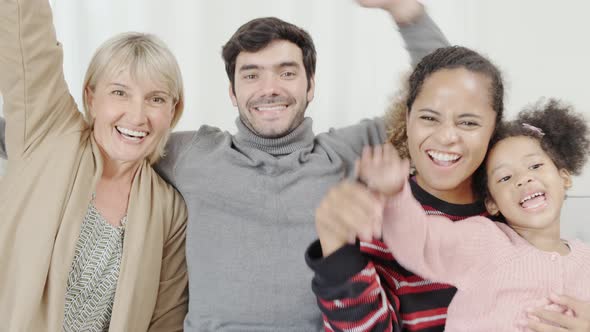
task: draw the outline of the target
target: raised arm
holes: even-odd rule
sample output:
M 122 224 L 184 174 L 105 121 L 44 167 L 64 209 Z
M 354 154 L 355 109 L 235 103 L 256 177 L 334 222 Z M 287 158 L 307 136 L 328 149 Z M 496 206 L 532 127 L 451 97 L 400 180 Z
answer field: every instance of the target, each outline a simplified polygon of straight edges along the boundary
M 436 24 L 430 17 L 425 10 L 423 5 L 416 0 L 356 0 L 360 5 L 369 8 L 379 8 L 388 12 L 398 27 L 411 58 L 412 66 L 415 66 L 424 56 L 441 47 L 449 46 L 449 42 Z
M 0 0 L 0 91 L 4 99 L 3 111 L 6 122 L 6 149 L 10 152 L 10 159 L 21 159 L 31 152 L 50 135 L 62 133 L 73 128 L 81 129 L 82 119 L 70 94 L 63 76 L 61 45 L 57 42 L 53 25 L 51 11 L 47 0 Z

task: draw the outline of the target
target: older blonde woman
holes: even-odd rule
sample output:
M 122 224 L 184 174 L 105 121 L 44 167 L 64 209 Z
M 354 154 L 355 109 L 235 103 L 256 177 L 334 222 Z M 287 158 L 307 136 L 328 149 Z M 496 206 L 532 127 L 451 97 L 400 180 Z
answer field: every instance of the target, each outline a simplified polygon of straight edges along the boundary
M 171 128 L 175 125 L 183 110 L 183 93 L 181 77 L 175 58 L 163 44 L 152 36 L 139 34 L 120 35 L 108 41 L 97 51 L 89 67 L 84 84 L 85 117 L 79 112 L 63 78 L 61 45 L 56 41 L 50 8 L 46 0 L 0 0 L 0 87 L 4 100 L 8 167 L 0 186 L 0 328 L 6 331 L 180 331 L 187 308 L 185 245 L 186 208 L 179 194 L 156 174 L 151 166 L 161 154 Z

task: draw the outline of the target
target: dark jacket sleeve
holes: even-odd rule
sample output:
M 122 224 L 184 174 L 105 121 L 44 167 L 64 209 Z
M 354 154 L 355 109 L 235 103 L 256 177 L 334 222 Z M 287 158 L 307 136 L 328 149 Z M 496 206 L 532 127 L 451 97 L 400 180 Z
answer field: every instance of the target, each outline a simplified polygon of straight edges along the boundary
M 358 245 L 348 245 L 343 247 L 327 257 L 323 258 L 320 241 L 314 241 L 306 252 L 306 261 L 308 265 L 315 273 L 312 283 L 312 289 L 317 298 L 318 305 L 323 315 L 325 330 L 330 331 L 374 331 L 401 332 L 401 326 L 396 301 L 391 301 L 387 294 L 393 290 L 386 290 L 386 283 L 382 281 L 372 261 L 361 252 Z

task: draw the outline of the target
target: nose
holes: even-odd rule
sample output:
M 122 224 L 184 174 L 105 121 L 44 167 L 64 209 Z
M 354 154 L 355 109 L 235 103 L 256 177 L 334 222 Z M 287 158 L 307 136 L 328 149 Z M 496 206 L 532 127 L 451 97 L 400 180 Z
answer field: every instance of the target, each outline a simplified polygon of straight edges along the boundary
M 261 91 L 264 96 L 274 96 L 279 94 L 279 79 L 274 74 L 272 75 L 266 75 L 263 79 L 261 83 Z
M 457 129 L 454 123 L 446 123 L 439 127 L 437 132 L 440 143 L 447 145 L 450 145 L 459 141 L 459 135 L 457 131 Z
M 127 111 L 127 119 L 136 125 L 140 125 L 146 122 L 146 110 L 147 104 L 142 100 L 133 100 L 129 107 Z
M 520 187 L 527 184 L 531 182 L 533 182 L 533 178 L 529 175 L 527 174 L 523 174 L 525 175 L 521 175 L 517 182 L 517 186 Z

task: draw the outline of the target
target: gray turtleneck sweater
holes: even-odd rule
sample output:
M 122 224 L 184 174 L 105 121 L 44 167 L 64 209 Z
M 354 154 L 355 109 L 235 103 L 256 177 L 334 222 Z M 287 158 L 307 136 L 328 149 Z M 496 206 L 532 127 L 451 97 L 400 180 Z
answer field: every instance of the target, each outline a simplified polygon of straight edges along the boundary
M 307 268 L 304 258 L 305 249 L 316 237 L 314 215 L 317 205 L 331 187 L 349 175 L 364 145 L 381 144 L 385 139 L 385 130 L 382 120 L 365 120 L 357 125 L 316 135 L 312 131 L 312 119 L 306 118 L 301 125 L 285 137 L 274 139 L 266 139 L 256 136 L 237 119 L 238 133 L 234 135 L 206 125 L 195 132 L 173 133 L 167 148 L 167 155 L 157 167 L 161 175 L 176 187 L 183 196 L 189 209 L 186 247 L 189 276 L 189 311 L 185 321 L 185 331 L 323 331 L 322 317 L 311 289 L 312 271 Z M 418 23 L 400 29 L 414 64 L 430 51 L 449 43 L 426 14 Z
M 382 143 L 386 135 L 382 121 L 363 121 L 359 125 L 315 136 L 312 130 L 312 119 L 306 118 L 303 123 L 287 136 L 277 139 L 265 139 L 257 136 L 237 119 L 238 132 L 235 136 L 205 125 L 196 132 L 175 133 L 165 162 L 160 163 L 162 175 L 178 189 L 184 197 L 189 209 L 189 222 L 187 232 L 187 259 L 189 274 L 189 313 L 185 321 L 185 331 L 320 331 L 323 325 L 310 285 L 313 275 L 304 263 L 305 248 L 317 237 L 314 225 L 314 211 L 327 190 L 346 176 L 350 171 L 363 146 Z

